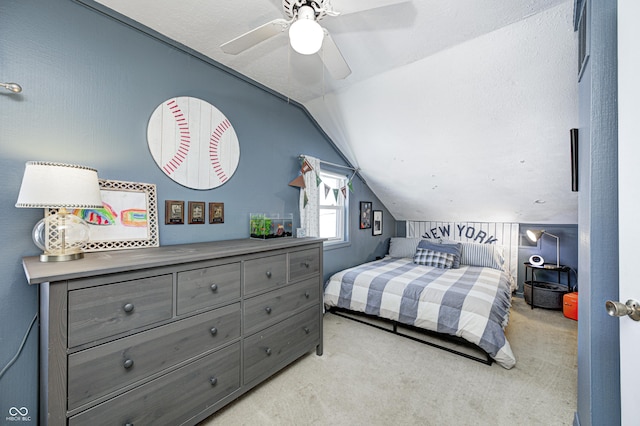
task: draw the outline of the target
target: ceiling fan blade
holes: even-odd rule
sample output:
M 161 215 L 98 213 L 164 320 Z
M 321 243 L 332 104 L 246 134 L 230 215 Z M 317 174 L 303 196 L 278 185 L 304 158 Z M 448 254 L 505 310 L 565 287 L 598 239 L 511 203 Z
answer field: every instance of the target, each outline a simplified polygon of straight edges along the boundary
M 318 53 L 320 56 L 325 66 L 333 78 L 337 80 L 343 79 L 351 74 L 351 70 L 345 60 L 337 46 L 326 29 L 323 28 L 325 35 L 322 46 L 322 50 Z
M 258 27 L 227 42 L 222 44 L 220 47 L 225 53 L 234 54 L 234 55 L 244 51 L 282 32 L 288 28 L 290 22 L 280 18 L 269 22 Z
M 381 7 L 404 3 L 411 1 L 412 0 L 333 0 L 332 2 L 334 10 L 341 15 L 360 12 Z

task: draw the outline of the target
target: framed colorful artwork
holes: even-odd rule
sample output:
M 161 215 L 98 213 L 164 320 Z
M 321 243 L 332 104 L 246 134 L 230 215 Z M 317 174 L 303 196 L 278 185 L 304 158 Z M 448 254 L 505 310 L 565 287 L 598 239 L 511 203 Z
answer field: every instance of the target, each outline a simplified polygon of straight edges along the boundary
M 90 238 L 83 250 L 87 252 L 152 247 L 159 247 L 156 188 L 154 184 L 99 179 L 99 183 L 103 205 L 101 209 L 75 209 L 70 212 L 80 217 L 89 225 L 90 233 Z M 45 209 L 45 215 L 55 213 L 58 209 Z
M 360 201 L 360 214 L 359 229 L 371 229 L 372 202 L 368 202 Z

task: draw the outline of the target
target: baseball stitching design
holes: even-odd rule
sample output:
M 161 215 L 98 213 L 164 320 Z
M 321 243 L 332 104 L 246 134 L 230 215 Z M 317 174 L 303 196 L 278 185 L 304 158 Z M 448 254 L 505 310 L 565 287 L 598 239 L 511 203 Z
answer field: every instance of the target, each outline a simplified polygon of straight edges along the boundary
M 222 137 L 226 131 L 231 125 L 228 119 L 226 119 L 218 125 L 212 134 L 210 140 L 210 156 L 211 164 L 221 183 L 225 183 L 228 179 L 228 178 L 220 163 L 219 154 L 219 145 Z
M 189 129 L 189 125 L 183 113 L 177 103 L 176 99 L 172 99 L 166 103 L 175 119 L 180 135 L 180 143 L 177 151 L 174 155 L 162 168 L 167 175 L 171 175 L 178 168 L 187 157 L 191 144 L 191 138 Z

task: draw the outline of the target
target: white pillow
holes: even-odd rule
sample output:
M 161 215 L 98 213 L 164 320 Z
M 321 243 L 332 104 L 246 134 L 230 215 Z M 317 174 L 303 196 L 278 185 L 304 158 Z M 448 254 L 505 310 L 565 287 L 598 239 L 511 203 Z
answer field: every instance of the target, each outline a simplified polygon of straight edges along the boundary
M 393 237 L 390 239 L 389 256 L 395 258 L 409 258 L 413 259 L 414 255 L 415 255 L 417 246 L 422 239 L 423 238 L 413 238 Z

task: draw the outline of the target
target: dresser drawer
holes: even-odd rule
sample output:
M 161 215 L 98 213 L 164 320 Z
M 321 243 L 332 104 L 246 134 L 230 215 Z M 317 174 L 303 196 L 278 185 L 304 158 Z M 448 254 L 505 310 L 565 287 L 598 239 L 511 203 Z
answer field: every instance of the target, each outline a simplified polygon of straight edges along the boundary
M 285 320 L 249 337 L 244 339 L 244 384 L 248 384 L 254 381 L 266 378 L 315 347 L 319 342 L 319 316 L 318 307 L 313 307 Z
M 68 302 L 69 309 L 68 316 L 68 346 L 73 347 L 86 343 L 168 319 L 172 318 L 172 275 L 161 275 L 146 278 L 116 283 L 83 289 L 70 291 Z
M 245 300 L 244 320 L 244 333 L 251 333 L 261 328 L 264 328 L 291 315 L 291 313 L 303 307 L 307 307 L 319 303 L 319 283 L 317 277 L 292 285 L 291 285 Z
M 177 273 L 178 288 L 177 297 L 177 314 L 180 315 L 234 300 L 240 298 L 240 281 L 241 277 L 240 262 L 235 263 L 191 270 Z
M 140 425 L 178 425 L 211 406 L 240 387 L 240 344 L 236 343 L 134 389 L 70 418 L 69 425 L 78 425 L 106 426 L 131 424 Z
M 224 307 L 163 326 L 69 355 L 68 368 L 68 404 L 70 410 L 162 370 L 199 355 L 240 336 L 240 303 Z
M 244 261 L 244 294 L 249 294 L 264 290 L 270 289 L 286 284 L 286 253 L 280 255 L 270 256 Z
M 320 271 L 320 257 L 319 248 L 315 248 L 292 252 L 289 254 L 289 280 L 292 281 L 305 277 L 318 274 Z

